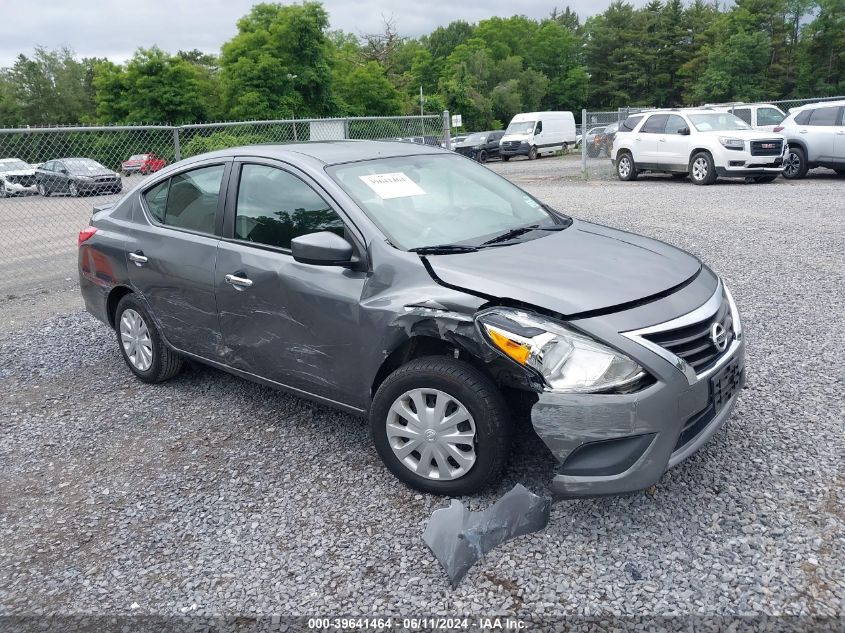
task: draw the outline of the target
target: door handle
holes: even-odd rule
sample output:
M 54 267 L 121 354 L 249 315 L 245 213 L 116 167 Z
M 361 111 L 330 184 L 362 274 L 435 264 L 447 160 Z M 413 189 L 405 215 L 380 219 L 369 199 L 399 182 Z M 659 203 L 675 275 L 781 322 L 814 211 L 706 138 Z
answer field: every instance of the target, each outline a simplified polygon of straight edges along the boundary
M 803 130 L 799 130 L 799 133 L 804 134 L 808 133 L 806 129 L 801 129 Z
M 637 142 L 641 141 L 641 138 L 640 137 L 636 137 L 633 139 Z
M 233 286 L 237 289 L 241 289 L 250 287 L 253 285 L 253 281 L 249 279 L 244 277 L 240 277 L 233 274 L 225 274 L 225 281 Z
M 138 266 L 142 266 L 148 262 L 148 257 L 144 256 L 142 251 L 133 252 L 129 253 L 128 258 Z
M 664 137 L 662 137 L 658 139 L 660 143 L 661 142 L 666 142 L 666 138 Z

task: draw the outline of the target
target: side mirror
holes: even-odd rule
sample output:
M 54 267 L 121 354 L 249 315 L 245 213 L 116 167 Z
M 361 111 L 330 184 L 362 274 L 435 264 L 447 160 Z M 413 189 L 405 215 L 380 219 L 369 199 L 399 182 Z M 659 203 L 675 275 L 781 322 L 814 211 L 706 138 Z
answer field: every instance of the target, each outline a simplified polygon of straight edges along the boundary
M 326 266 L 348 266 L 354 263 L 352 246 L 348 241 L 334 233 L 322 231 L 296 237 L 291 240 L 291 251 L 295 261 L 307 264 Z
M 678 130 L 678 134 L 683 135 L 690 135 L 690 129 L 687 127 L 683 127 Z

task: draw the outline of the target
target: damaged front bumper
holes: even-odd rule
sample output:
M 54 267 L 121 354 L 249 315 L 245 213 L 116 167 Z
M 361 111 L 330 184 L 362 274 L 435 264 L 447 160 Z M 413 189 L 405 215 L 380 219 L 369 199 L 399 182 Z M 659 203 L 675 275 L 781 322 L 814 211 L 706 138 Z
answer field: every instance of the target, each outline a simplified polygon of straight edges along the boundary
M 654 384 L 638 392 L 627 394 L 587 394 L 543 392 L 532 410 L 532 423 L 536 432 L 560 463 L 552 483 L 553 492 L 569 497 L 617 494 L 644 489 L 656 483 L 667 469 L 673 467 L 697 451 L 718 431 L 730 415 L 745 381 L 745 345 L 743 337 L 734 341 L 715 365 L 689 384 L 687 380 L 665 380 L 658 376 Z M 680 377 L 682 373 L 667 363 L 667 369 Z

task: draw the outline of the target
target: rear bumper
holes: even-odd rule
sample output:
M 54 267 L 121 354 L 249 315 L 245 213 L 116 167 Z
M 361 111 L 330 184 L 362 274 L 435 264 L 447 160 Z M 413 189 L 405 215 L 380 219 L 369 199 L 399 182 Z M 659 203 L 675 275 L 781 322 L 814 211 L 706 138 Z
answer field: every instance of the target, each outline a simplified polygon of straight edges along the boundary
M 547 392 L 540 395 L 532 411 L 532 422 L 535 430 L 560 463 L 551 487 L 556 494 L 571 497 L 617 494 L 639 490 L 655 484 L 667 469 L 676 465 L 697 451 L 719 430 L 730 415 L 745 381 L 744 339 L 734 341 L 730 352 L 720 359 L 713 371 L 693 384 L 680 388 L 678 382 L 669 383 L 661 381 L 637 393 L 620 395 L 606 394 L 564 394 Z M 729 370 L 734 372 L 735 390 L 729 400 L 717 407 L 714 397 L 712 379 Z

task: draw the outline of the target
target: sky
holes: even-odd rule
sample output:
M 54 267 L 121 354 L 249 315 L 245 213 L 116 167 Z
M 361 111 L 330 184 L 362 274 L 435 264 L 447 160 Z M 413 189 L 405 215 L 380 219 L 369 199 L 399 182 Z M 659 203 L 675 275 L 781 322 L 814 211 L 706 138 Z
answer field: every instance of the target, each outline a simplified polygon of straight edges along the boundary
M 81 57 L 107 57 L 118 62 L 128 59 L 137 47 L 157 45 L 167 51 L 198 49 L 218 54 L 221 44 L 236 34 L 236 20 L 248 12 L 256 0 L 142 0 L 138 2 L 117 2 L 113 0 L 0 0 L 0 67 L 9 67 L 20 53 L 30 55 L 37 45 L 51 49 L 67 45 Z M 556 5 L 556 0 L 449 0 L 396 1 L 386 0 L 324 0 L 323 4 L 329 13 L 332 27 L 359 35 L 380 32 L 383 16 L 394 18 L 398 31 L 404 36 L 418 36 L 459 18 L 472 22 L 495 15 L 506 17 L 518 13 L 534 18 L 546 17 L 555 6 L 562 8 L 567 4 L 583 18 L 605 10 L 611 1 L 563 0 Z M 634 0 L 635 5 L 645 4 L 644 0 Z

